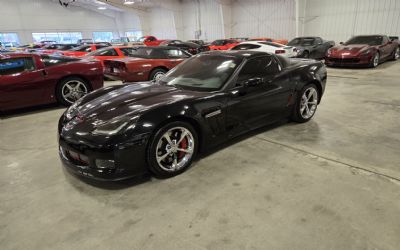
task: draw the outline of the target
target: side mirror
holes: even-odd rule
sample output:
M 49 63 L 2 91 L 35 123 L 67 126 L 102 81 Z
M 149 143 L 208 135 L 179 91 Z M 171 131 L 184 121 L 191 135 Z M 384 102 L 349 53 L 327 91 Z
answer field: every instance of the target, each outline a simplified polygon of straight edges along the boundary
M 248 79 L 248 80 L 244 82 L 244 86 L 249 87 L 251 87 L 259 85 L 263 83 L 263 80 L 261 78 L 257 77 L 258 78 L 254 78 Z

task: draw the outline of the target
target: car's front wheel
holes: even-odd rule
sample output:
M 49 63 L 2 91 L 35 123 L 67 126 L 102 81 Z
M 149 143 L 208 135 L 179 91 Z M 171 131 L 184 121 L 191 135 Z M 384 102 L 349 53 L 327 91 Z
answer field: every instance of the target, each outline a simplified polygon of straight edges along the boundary
M 374 68 L 378 66 L 379 64 L 380 58 L 380 54 L 377 52 L 372 58 L 371 62 L 370 63 L 370 67 Z
M 82 78 L 76 77 L 68 77 L 59 82 L 56 89 L 56 97 L 59 103 L 63 105 L 68 106 L 72 104 L 79 99 L 88 93 L 90 89 L 88 85 Z
M 296 100 L 292 114 L 292 120 L 296 121 L 301 123 L 309 121 L 314 115 L 317 109 L 318 103 L 319 94 L 317 88 L 315 84 L 311 84 L 307 85 L 299 92 L 297 100 Z
M 190 166 L 197 151 L 198 145 L 198 136 L 194 128 L 188 123 L 179 121 L 175 121 L 168 124 L 159 129 L 151 139 L 147 152 L 147 159 L 150 171 L 158 177 L 165 178 L 177 175 L 185 171 Z
M 398 46 L 393 52 L 392 60 L 398 60 L 400 57 L 400 49 Z

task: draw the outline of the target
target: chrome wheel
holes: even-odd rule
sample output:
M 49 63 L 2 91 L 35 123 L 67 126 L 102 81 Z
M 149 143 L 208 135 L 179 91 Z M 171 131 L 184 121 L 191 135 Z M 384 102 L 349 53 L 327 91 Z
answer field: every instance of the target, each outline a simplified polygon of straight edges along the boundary
M 193 156 L 195 144 L 194 138 L 191 132 L 187 129 L 183 127 L 174 127 L 165 132 L 158 142 L 156 149 L 156 159 L 159 166 L 162 169 L 169 172 L 174 172 L 179 170 L 186 166 Z
M 88 93 L 88 89 L 84 83 L 78 80 L 70 80 L 63 85 L 61 92 L 63 99 L 67 102 L 72 104 L 73 103 Z
M 395 59 L 394 57 L 395 60 L 399 59 L 400 55 L 400 48 L 397 48 L 395 51 Z
M 317 108 L 318 100 L 318 94 L 317 90 L 313 87 L 308 87 L 304 92 L 301 98 L 300 109 L 300 115 L 301 115 L 303 119 L 307 119 L 311 118 L 314 114 Z
M 379 65 L 379 55 L 380 54 L 376 53 L 373 59 L 373 66 L 376 67 Z
M 156 82 L 160 80 L 165 74 L 164 72 L 158 72 L 153 76 L 153 80 L 157 81 Z

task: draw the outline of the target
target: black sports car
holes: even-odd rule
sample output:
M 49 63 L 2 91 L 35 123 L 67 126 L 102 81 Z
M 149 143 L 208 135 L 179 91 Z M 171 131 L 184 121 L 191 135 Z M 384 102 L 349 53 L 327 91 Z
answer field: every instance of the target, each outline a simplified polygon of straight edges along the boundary
M 79 100 L 66 111 L 59 120 L 59 150 L 62 161 L 67 168 L 78 174 L 98 179 L 117 180 L 143 174 L 150 171 L 157 176 L 168 177 L 179 174 L 189 167 L 197 152 L 204 150 L 248 131 L 289 117 L 296 122 L 306 122 L 312 118 L 324 92 L 327 76 L 325 66 L 319 61 L 303 59 L 288 59 L 263 52 L 247 51 L 213 51 L 196 55 L 177 66 L 157 82 L 146 82 L 106 87 L 91 93 Z
M 304 58 L 308 58 L 321 59 L 325 57 L 325 55 L 329 48 L 333 47 L 336 43 L 333 41 L 329 41 L 321 39 L 323 38 L 317 37 L 297 37 L 290 41 L 287 45 L 290 46 L 296 47 L 298 50 L 298 57 Z
M 180 40 L 164 40 L 160 45 L 168 46 L 177 47 L 186 51 L 190 53 L 191 54 L 197 54 L 201 52 L 208 51 L 211 49 L 209 47 L 205 45 L 201 45 L 193 42 L 184 42 Z

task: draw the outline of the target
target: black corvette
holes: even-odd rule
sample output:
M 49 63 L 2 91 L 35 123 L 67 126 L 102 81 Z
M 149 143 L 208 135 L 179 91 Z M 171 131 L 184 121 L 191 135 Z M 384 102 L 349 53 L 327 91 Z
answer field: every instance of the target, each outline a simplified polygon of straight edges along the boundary
M 253 129 L 269 124 L 288 117 L 297 122 L 305 122 L 312 118 L 324 92 L 327 75 L 324 65 L 320 62 L 304 59 L 289 59 L 261 52 L 241 51 L 214 51 L 199 54 L 187 60 L 169 72 L 157 82 L 146 82 L 107 87 L 93 92 L 80 99 L 63 114 L 59 121 L 59 150 L 61 159 L 66 168 L 78 174 L 97 179 L 110 180 L 117 180 L 143 174 L 149 171 L 157 176 L 166 177 L 177 175 L 189 167 L 196 153 Z
M 211 49 L 207 46 L 203 44 L 199 44 L 194 42 L 184 42 L 180 40 L 164 40 L 160 45 L 168 46 L 177 47 L 190 53 L 191 54 L 197 54 L 201 52 L 208 51 Z

